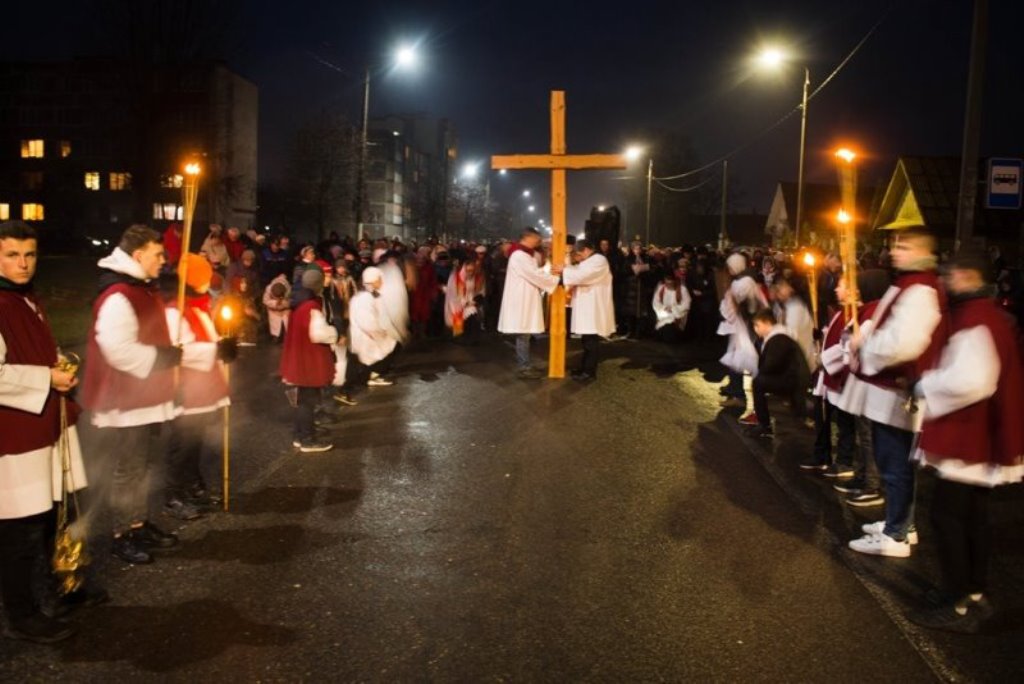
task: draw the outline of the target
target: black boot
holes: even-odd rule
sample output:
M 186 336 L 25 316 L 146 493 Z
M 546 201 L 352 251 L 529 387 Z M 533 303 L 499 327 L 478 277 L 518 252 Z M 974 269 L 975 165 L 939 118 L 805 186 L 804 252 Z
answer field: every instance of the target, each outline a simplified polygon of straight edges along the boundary
M 133 533 L 127 533 L 113 538 L 111 549 L 111 554 L 127 563 L 134 564 L 147 564 L 153 562 L 153 557 L 135 540 Z

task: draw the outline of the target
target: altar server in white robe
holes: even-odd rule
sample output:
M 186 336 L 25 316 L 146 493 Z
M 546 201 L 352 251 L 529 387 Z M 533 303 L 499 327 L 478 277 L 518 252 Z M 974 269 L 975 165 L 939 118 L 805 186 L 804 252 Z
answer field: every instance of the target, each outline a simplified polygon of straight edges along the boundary
M 570 289 L 573 308 L 571 332 L 582 337 L 583 353 L 580 367 L 572 376 L 574 380 L 585 381 L 595 379 L 598 365 L 598 347 L 600 338 L 607 338 L 615 332 L 615 321 L 612 288 L 613 278 L 608 260 L 601 254 L 596 252 L 591 242 L 583 238 L 574 244 L 574 264 L 566 265 L 561 275 L 563 284 Z
M 542 293 L 554 293 L 559 283 L 559 277 L 548 272 L 536 262 L 536 251 L 542 241 L 540 234 L 531 226 L 522 231 L 519 243 L 515 244 L 509 256 L 498 326 L 499 333 L 516 335 L 515 341 L 518 375 L 523 378 L 534 379 L 543 377 L 543 373 L 532 367 L 530 352 L 531 335 L 545 332 Z

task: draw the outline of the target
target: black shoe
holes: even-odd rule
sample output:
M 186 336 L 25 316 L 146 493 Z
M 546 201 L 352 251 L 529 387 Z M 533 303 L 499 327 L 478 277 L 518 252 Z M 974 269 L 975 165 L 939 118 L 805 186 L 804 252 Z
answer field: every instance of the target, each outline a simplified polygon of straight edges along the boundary
M 769 440 L 774 439 L 774 433 L 771 428 L 760 425 L 754 425 L 752 426 L 744 426 L 743 431 L 745 436 L 752 438 L 767 439 Z
M 865 481 L 859 478 L 854 477 L 852 478 L 838 481 L 833 484 L 833 490 L 846 494 L 857 495 L 868 489 Z
M 176 546 L 178 542 L 178 536 L 172 533 L 166 533 L 148 521 L 146 521 L 141 528 L 132 528 L 131 535 L 135 542 L 145 548 L 170 548 Z
M 9 637 L 35 643 L 48 644 L 59 642 L 71 637 L 75 634 L 75 629 L 71 626 L 39 613 L 35 613 L 31 616 L 16 621 L 12 621 L 6 632 Z
M 856 473 L 852 466 L 834 463 L 824 471 L 823 475 L 828 478 L 841 479 L 850 479 L 854 477 Z
M 982 621 L 979 612 L 969 604 L 964 614 L 957 612 L 955 603 L 947 603 L 940 606 L 911 612 L 907 617 L 916 624 L 931 629 L 960 633 L 978 633 Z
M 358 405 L 358 401 L 350 394 L 345 392 L 339 392 L 333 395 L 334 400 L 339 403 L 348 406 L 354 406 Z
M 867 489 L 846 499 L 846 504 L 856 507 L 870 507 L 884 504 L 884 496 L 876 490 L 867 490 Z
M 803 461 L 799 464 L 799 468 L 804 471 L 824 473 L 829 468 L 828 464 L 815 460 L 811 460 L 809 461 Z
M 91 607 L 103 604 L 109 601 L 109 595 L 105 590 L 91 587 L 86 585 L 66 595 L 58 596 L 49 608 L 49 612 L 43 611 L 48 617 L 59 618 L 66 616 L 79 608 L 86 607 Z
M 586 372 L 580 371 L 571 373 L 571 379 L 581 382 L 585 382 L 589 381 L 596 380 L 596 376 Z
M 173 497 L 166 502 L 163 508 L 163 513 L 178 520 L 187 521 L 198 519 L 202 516 L 201 512 L 194 504 L 185 501 L 177 497 Z
M 333 449 L 333 444 L 328 441 L 317 438 L 313 438 L 299 441 L 297 448 L 303 453 L 317 453 L 329 451 Z
M 153 562 L 153 558 L 135 538 L 133 534 L 128 533 L 118 537 L 114 537 L 111 548 L 111 554 L 127 563 L 134 564 L 148 564 Z
M 521 379 L 540 379 L 546 376 L 542 371 L 534 368 L 526 368 L 518 371 L 517 376 Z

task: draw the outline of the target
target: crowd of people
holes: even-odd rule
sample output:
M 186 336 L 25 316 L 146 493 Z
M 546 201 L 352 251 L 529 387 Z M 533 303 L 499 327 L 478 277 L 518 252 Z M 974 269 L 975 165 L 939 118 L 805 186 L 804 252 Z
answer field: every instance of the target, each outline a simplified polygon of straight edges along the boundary
M 855 552 L 886 557 L 908 557 L 918 540 L 913 493 L 919 465 L 938 475 L 931 512 L 945 578 L 914 619 L 927 626 L 972 632 L 991 614 L 986 573 L 990 551 L 987 503 L 992 487 L 1024 478 L 1020 338 L 1010 314 L 1019 315 L 1019 298 L 1000 256 L 962 252 L 939 263 L 934 238 L 921 228 L 902 231 L 885 250 L 861 255 L 855 281 L 836 255 L 826 254 L 812 271 L 783 251 L 682 246 L 678 250 L 586 239 L 573 240 L 564 263 L 552 263 L 550 246 L 530 227 L 516 240 L 490 244 L 353 240 L 333 234 L 320 242 L 293 246 L 289 237 L 211 226 L 197 254 L 184 249 L 180 225 L 172 224 L 162 234 L 144 225 L 129 227 L 112 253 L 100 260 L 101 276 L 87 342 L 81 397 L 104 453 L 111 454 L 108 500 L 112 555 L 127 563 L 149 563 L 179 540 L 149 520 L 156 464 L 164 464 L 160 487 L 165 515 L 189 521 L 218 508 L 220 484 L 203 479 L 204 434 L 231 400 L 225 376 L 241 345 L 280 344 L 279 374 L 293 415 L 292 446 L 305 454 L 332 450 L 329 425 L 368 388 L 389 387 L 396 354 L 428 337 L 476 346 L 486 331 L 513 336 L 517 376 L 526 381 L 545 376 L 531 355 L 531 341 L 546 331 L 547 312 L 560 285 L 567 291 L 568 330 L 583 346 L 573 380 L 592 383 L 598 375 L 601 340 L 651 339 L 667 345 L 723 346 L 722 408 L 734 410 L 753 438 L 770 441 L 780 453 L 796 454 L 809 445 L 798 467 L 831 480 L 850 506 L 886 506 L 884 519 L 868 525 L 848 546 Z M 57 533 L 54 502 L 87 485 L 75 423 L 80 411 L 70 393 L 79 381 L 52 337 L 43 306 L 32 289 L 38 254 L 36 234 L 22 221 L 0 224 L 0 485 L 0 581 L 11 635 L 44 643 L 68 637 L 71 628 L 53 617 L 78 605 L 106 601 L 106 594 L 87 583 L 42 612 L 31 582 L 31 569 Z M 748 414 L 748 376 L 753 402 Z

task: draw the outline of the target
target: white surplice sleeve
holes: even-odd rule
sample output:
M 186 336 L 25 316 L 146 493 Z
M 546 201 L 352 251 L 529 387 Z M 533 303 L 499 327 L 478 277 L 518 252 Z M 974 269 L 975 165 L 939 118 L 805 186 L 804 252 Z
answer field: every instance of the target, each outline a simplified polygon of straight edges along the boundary
M 933 288 L 922 285 L 911 285 L 892 306 L 892 311 L 883 324 L 866 337 L 861 354 L 861 369 L 868 376 L 876 375 L 884 369 L 917 359 L 927 349 L 933 334 L 941 319 L 937 293 Z
M 101 305 L 95 324 L 96 328 L 96 340 L 100 350 L 108 364 L 112 367 L 140 379 L 144 379 L 150 375 L 157 358 L 157 347 L 143 344 L 138 340 L 139 324 L 133 308 L 127 298 L 121 294 L 111 294 Z
M 0 334 L 0 405 L 38 414 L 42 412 L 50 390 L 51 382 L 50 369 L 44 366 L 6 363 L 6 343 Z
M 943 416 L 990 397 L 996 392 L 1000 370 L 1000 362 L 993 338 L 987 327 L 982 325 L 960 331 L 952 336 L 943 351 L 939 365 L 936 369 L 924 372 L 920 382 L 926 403 L 926 417 L 932 418 Z

